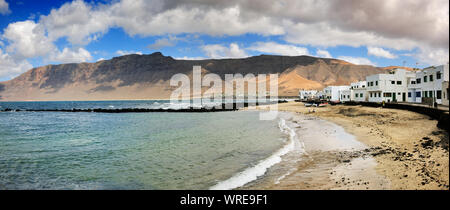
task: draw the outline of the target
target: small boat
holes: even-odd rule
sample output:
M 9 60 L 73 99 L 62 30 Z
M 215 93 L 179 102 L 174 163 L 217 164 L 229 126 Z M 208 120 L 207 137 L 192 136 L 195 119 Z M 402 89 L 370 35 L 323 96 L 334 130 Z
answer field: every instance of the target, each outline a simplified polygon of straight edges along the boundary
M 319 107 L 325 107 L 329 104 L 327 103 L 322 103 L 317 106 Z
M 310 107 L 314 104 L 308 103 L 303 104 L 306 106 L 304 107 Z

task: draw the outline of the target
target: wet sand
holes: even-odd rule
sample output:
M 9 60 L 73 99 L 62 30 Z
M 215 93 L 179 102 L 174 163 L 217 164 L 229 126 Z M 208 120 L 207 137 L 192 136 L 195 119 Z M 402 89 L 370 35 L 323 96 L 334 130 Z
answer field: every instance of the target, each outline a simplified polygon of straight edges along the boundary
M 284 157 L 284 161 L 269 169 L 264 177 L 245 186 L 244 189 L 412 189 L 449 189 L 449 172 L 448 133 L 436 127 L 437 122 L 424 115 L 402 110 L 340 105 L 321 108 L 307 108 L 301 103 L 292 102 L 278 105 L 280 111 L 295 113 L 291 120 L 292 126 L 296 126 L 298 137 L 305 145 L 306 154 L 297 155 L 289 154 L 293 157 Z M 269 106 L 261 106 L 257 109 L 267 109 Z M 308 132 L 302 132 L 302 128 L 308 130 Z M 309 118 L 311 122 L 303 122 Z

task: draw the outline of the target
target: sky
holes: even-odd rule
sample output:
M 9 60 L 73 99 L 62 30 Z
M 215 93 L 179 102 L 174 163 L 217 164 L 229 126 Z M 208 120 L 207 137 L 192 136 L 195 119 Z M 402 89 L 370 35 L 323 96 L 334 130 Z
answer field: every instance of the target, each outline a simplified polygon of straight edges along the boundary
M 76 0 L 72 1 L 52 0 L 0 0 L 0 81 L 9 80 L 32 68 L 50 64 L 81 62 L 94 62 L 128 54 L 148 54 L 159 52 L 177 59 L 240 58 L 264 54 L 295 56 L 304 55 L 319 57 L 340 59 L 356 64 L 364 64 L 378 66 L 404 66 L 420 68 L 448 63 L 449 57 L 449 0 L 443 0 L 246 0 L 116 0 L 108 1 Z

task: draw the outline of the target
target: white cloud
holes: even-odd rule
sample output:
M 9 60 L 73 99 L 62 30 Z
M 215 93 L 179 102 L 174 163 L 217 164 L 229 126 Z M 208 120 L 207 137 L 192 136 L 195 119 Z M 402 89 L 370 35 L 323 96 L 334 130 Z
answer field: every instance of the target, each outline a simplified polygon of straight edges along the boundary
M 3 52 L 1 48 L 0 50 L 0 78 L 5 77 L 12 77 L 22 73 L 32 68 L 33 68 L 33 66 L 25 60 L 16 60 L 11 56 L 7 53 Z
M 348 46 L 356 47 L 367 46 L 380 46 L 392 48 L 398 50 L 411 50 L 418 46 L 418 43 L 406 38 L 389 38 L 383 37 L 374 33 L 363 31 L 346 31 L 326 23 L 309 24 L 301 23 L 294 24 L 288 20 L 284 22 L 286 28 L 288 28 L 287 33 L 284 37 L 285 40 L 292 43 L 308 45 L 325 47 Z
M 135 54 L 142 55 L 143 53 L 139 51 L 129 51 L 123 50 L 119 50 L 115 52 L 117 53 L 116 54 L 120 56 L 132 54 Z
M 100 58 L 96 60 L 98 61 L 96 62 L 101 61 L 105 60 L 105 58 Z
M 239 5 L 243 14 L 252 13 L 262 16 L 276 18 L 280 20 L 287 20 L 294 23 L 313 24 L 325 23 L 343 32 L 363 32 L 379 37 L 390 39 L 401 39 L 406 38 L 413 41 L 440 48 L 444 47 L 448 49 L 449 39 L 449 4 L 448 0 L 418 0 L 414 1 L 394 0 L 371 0 L 367 1 L 345 0 L 308 0 L 300 1 L 296 0 L 276 1 L 255 1 L 251 0 L 243 1 L 235 1 L 231 0 L 226 3 L 218 2 L 208 3 L 216 8 L 225 8 L 235 5 Z M 319 35 L 328 33 L 328 31 L 321 31 Z
M 7 15 L 11 13 L 10 9 L 9 8 L 9 4 L 4 0 L 0 0 L 0 15 Z
M 444 49 L 427 48 L 423 48 L 419 50 L 420 51 L 411 55 L 417 59 L 419 63 L 423 64 L 432 65 L 436 65 L 434 66 L 445 64 L 449 62 L 449 51 Z
M 247 21 L 242 21 L 243 14 L 239 7 L 216 8 L 203 6 L 197 7 L 189 7 L 181 5 L 174 8 L 165 8 L 167 4 L 170 4 L 174 2 L 155 0 L 151 1 L 139 0 L 126 0 L 116 1 L 110 4 L 88 4 L 81 0 L 77 0 L 66 4 L 57 9 L 53 9 L 50 14 L 46 16 L 42 16 L 40 21 L 46 28 L 51 39 L 55 40 L 61 37 L 67 37 L 71 44 L 84 45 L 104 34 L 112 27 L 119 27 L 124 29 L 130 36 L 139 35 L 144 36 L 189 33 L 202 33 L 212 35 L 238 35 L 246 33 L 255 33 L 265 35 L 279 35 L 284 33 L 283 27 L 277 25 L 268 17 L 262 17 L 256 16 Z
M 323 50 L 317 49 L 316 54 L 317 57 L 326 58 L 332 58 L 331 54 L 327 51 L 325 50 Z
M 214 45 L 206 45 L 202 46 L 202 49 L 209 58 L 213 58 L 217 59 L 222 58 L 241 58 L 248 57 L 249 55 L 235 43 L 231 43 L 228 47 L 221 45 L 216 44 Z
M 81 0 L 76 0 L 70 3 L 66 3 L 58 9 L 52 9 L 49 15 L 45 16 L 41 16 L 39 23 L 44 27 L 48 33 L 48 37 L 52 40 L 57 40 L 58 38 L 65 37 L 73 44 L 78 45 L 84 45 L 99 38 L 103 34 L 107 32 L 110 27 L 113 27 L 108 12 L 108 5 L 101 5 L 94 7 L 92 5 L 88 4 Z
M 361 65 L 370 65 L 375 66 L 377 65 L 369 60 L 369 59 L 361 57 L 342 56 L 339 56 L 337 59 L 343 60 L 354 64 Z
M 190 3 L 167 1 L 122 0 L 122 1 L 112 5 L 109 10 L 111 19 L 114 25 L 124 28 L 126 32 L 132 35 L 140 34 L 141 35 L 158 35 L 188 33 L 202 33 L 212 35 L 238 35 L 246 33 L 254 33 L 266 35 L 278 35 L 284 33 L 283 28 L 276 25 L 270 17 L 258 16 L 243 18 L 247 15 L 237 5 L 217 8 L 208 6 L 209 2 L 201 2 L 197 5 L 189 5 Z
M 75 48 L 75 50 L 66 47 L 61 52 L 46 35 L 44 29 L 41 25 L 30 20 L 17 22 L 8 25 L 4 32 L 3 37 L 7 39 L 10 43 L 6 48 L 9 55 L 15 60 L 22 60 L 30 58 L 41 57 L 45 60 L 64 63 L 71 62 L 84 62 L 89 61 L 93 58 L 88 51 L 83 48 Z
M 204 60 L 208 58 L 200 57 L 189 57 L 186 56 L 182 57 L 177 57 L 173 59 L 180 60 Z
M 90 53 L 86 50 L 82 48 L 77 48 L 79 49 L 73 50 L 68 48 L 64 48 L 62 52 L 58 51 L 53 52 L 51 56 L 50 54 L 49 60 L 58 62 L 67 63 L 87 62 L 92 60 L 92 57 Z
M 161 38 L 163 39 L 159 39 L 155 41 L 156 42 L 148 46 L 149 49 L 155 50 L 159 50 L 165 47 L 175 46 L 174 45 L 174 41 L 170 40 L 166 38 Z
M 251 50 L 266 53 L 279 55 L 292 56 L 309 55 L 308 49 L 307 48 L 299 47 L 292 45 L 288 45 L 280 44 L 273 42 L 257 42 L 247 49 Z
M 358 2 L 342 0 L 328 1 L 329 0 L 303 1 L 289 0 L 281 2 L 275 1 L 254 2 L 254 0 L 234 1 L 192 1 L 154 0 L 150 1 L 142 0 L 123 0 L 105 4 L 86 3 L 81 0 L 78 0 L 64 4 L 61 8 L 52 10 L 48 16 L 42 16 L 40 21 L 45 27 L 48 32 L 50 39 L 54 40 L 60 37 L 67 37 L 72 44 L 86 44 L 104 34 L 111 27 L 122 27 L 130 36 L 139 35 L 144 36 L 189 33 L 199 33 L 211 35 L 239 35 L 247 33 L 254 33 L 264 35 L 280 35 L 286 40 L 292 43 L 319 46 L 336 46 L 340 45 L 355 46 L 377 46 L 405 50 L 409 50 L 427 45 L 437 48 L 448 48 L 449 33 L 448 0 L 421 0 L 405 2 L 401 0 L 387 0 Z
M 376 47 L 367 47 L 368 53 L 368 55 L 372 55 L 377 57 L 381 57 L 390 59 L 394 59 L 398 57 L 398 56 L 382 48 Z
M 44 56 L 51 52 L 55 47 L 52 41 L 47 38 L 45 34 L 44 28 L 37 24 L 33 21 L 28 20 L 28 21 L 17 22 L 9 24 L 4 32 L 3 37 L 7 39 L 10 43 L 7 47 L 7 51 L 16 55 L 22 58 L 31 58 L 39 56 Z

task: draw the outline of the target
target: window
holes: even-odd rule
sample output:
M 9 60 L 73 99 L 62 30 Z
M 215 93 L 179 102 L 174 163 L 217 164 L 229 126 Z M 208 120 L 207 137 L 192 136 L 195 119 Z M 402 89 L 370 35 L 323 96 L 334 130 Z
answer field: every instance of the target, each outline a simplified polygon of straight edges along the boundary
M 391 84 L 394 85 L 395 83 L 395 81 L 391 81 Z
M 438 99 L 442 99 L 442 91 L 438 90 L 436 93 L 436 98 Z
M 437 72 L 436 75 L 436 79 L 441 79 L 441 72 Z
M 416 81 L 411 81 L 411 84 L 416 84 Z
M 412 93 L 410 92 L 408 92 L 408 98 L 411 98 L 412 97 Z
M 355 98 L 358 98 L 358 94 L 355 94 Z
M 428 93 L 429 97 L 433 97 L 433 92 L 432 91 L 428 91 Z
M 398 94 L 397 92 L 397 95 L 401 95 L 400 91 Z
M 370 95 L 371 99 L 373 96 L 373 94 L 371 92 Z
M 417 92 L 416 93 L 416 97 L 421 97 L 421 92 L 419 91 Z
M 402 81 L 397 81 L 397 85 L 402 85 Z
M 392 93 L 384 93 L 384 97 L 392 97 Z
M 363 93 L 360 93 L 360 97 L 362 98 L 363 97 Z
M 427 81 L 427 76 L 424 76 L 424 80 L 423 78 L 425 84 Z
M 430 82 L 434 81 L 433 76 L 434 75 L 431 75 L 429 76 Z
M 362 84 L 362 88 L 365 88 L 367 86 L 363 85 Z
M 378 81 L 377 82 L 376 80 L 375 85 L 378 86 Z
M 348 96 L 346 97 L 350 99 L 350 95 L 346 95 Z
M 417 84 L 421 84 L 421 78 L 417 78 L 416 81 Z
M 378 97 L 381 97 L 381 92 L 379 92 L 378 95 Z

